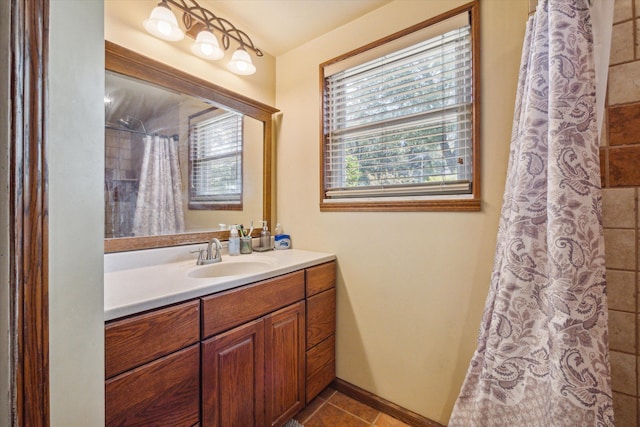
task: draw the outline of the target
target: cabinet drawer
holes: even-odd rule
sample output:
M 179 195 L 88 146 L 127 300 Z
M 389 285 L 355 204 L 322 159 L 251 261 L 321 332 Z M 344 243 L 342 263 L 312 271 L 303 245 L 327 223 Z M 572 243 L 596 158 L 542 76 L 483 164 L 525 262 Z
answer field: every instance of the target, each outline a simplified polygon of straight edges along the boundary
M 200 345 L 196 344 L 190 347 L 142 366 L 106 381 L 105 392 L 106 426 L 145 426 L 190 427 L 199 422 L 200 364 Z
M 297 271 L 283 276 L 202 298 L 203 305 L 202 322 L 203 338 L 207 337 L 257 318 L 300 300 L 304 299 L 304 271 Z
M 333 288 L 308 298 L 307 303 L 307 325 L 306 346 L 307 350 L 314 346 L 335 333 L 336 323 L 336 290 Z
M 330 288 L 335 287 L 336 279 L 336 262 L 334 261 L 328 263 L 308 268 L 306 271 L 306 293 L 307 297 L 317 294 Z
M 109 378 L 126 371 L 195 343 L 199 340 L 199 300 L 194 300 L 189 302 L 144 314 L 108 323 L 105 327 L 105 377 Z
M 330 363 L 335 363 L 335 336 L 334 334 L 306 352 L 306 373 L 307 379 L 312 376 L 324 366 Z
M 307 378 L 306 391 L 306 402 L 307 404 L 332 382 L 335 378 L 335 362 L 330 362 L 322 367 L 314 374 Z

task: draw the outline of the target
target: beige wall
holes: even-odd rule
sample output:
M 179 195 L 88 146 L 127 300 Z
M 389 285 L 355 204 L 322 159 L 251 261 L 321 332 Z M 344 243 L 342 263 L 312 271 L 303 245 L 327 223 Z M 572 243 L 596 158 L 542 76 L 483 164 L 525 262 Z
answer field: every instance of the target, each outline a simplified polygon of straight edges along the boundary
M 49 253 L 50 388 L 51 426 L 104 426 L 103 245 L 103 175 L 95 172 L 104 170 L 104 111 L 102 107 L 104 93 L 103 0 L 56 0 L 50 2 L 50 33 L 48 121 Z
M 441 423 L 447 422 L 476 344 L 477 333 L 489 283 L 505 177 L 517 78 L 525 26 L 529 8 L 528 0 L 485 0 L 481 1 L 482 69 L 482 211 L 473 213 L 319 213 L 319 96 L 318 65 L 336 56 L 438 14 L 465 1 L 438 0 L 424 1 L 398 0 L 284 55 L 277 58 L 277 106 L 283 112 L 277 143 L 278 220 L 292 236 L 294 247 L 335 252 L 339 263 L 337 354 L 337 373 L 339 377 L 391 401 Z

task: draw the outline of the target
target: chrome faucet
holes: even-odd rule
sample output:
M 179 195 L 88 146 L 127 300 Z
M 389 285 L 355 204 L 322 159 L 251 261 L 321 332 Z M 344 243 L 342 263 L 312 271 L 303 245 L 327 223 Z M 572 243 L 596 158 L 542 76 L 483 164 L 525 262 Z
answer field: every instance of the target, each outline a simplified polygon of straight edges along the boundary
M 197 261 L 197 265 L 203 265 L 221 262 L 222 260 L 220 251 L 222 248 L 220 241 L 216 238 L 212 238 L 207 245 L 206 254 L 205 256 L 204 249 L 198 249 L 199 255 Z M 213 254 L 213 249 L 215 245 L 215 254 Z

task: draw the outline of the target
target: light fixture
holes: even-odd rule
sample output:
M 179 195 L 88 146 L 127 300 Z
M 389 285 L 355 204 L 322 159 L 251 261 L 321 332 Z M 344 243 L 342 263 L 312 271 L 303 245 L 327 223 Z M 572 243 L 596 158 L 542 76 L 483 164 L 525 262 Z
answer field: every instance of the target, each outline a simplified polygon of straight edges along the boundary
M 240 47 L 234 53 L 231 60 L 227 65 L 228 69 L 233 72 L 240 75 L 250 75 L 256 72 L 256 67 L 252 64 L 250 56 L 244 48 Z
M 178 25 L 177 18 L 166 3 L 162 0 L 152 11 L 148 19 L 143 22 L 143 25 L 146 30 L 153 35 L 164 40 L 171 41 L 178 41 L 184 39 L 184 33 Z
M 192 46 L 192 52 L 196 55 L 204 59 L 211 60 L 216 60 L 221 59 L 224 55 L 224 51 L 220 47 L 217 39 L 213 33 L 210 30 L 206 29 L 199 32 L 193 45 Z
M 243 75 L 249 75 L 255 73 L 256 69 L 247 50 L 251 51 L 260 58 L 264 54 L 255 47 L 251 39 L 245 32 L 240 30 L 227 20 L 217 16 L 207 9 L 203 8 L 194 0 L 162 0 L 151 12 L 150 17 L 143 22 L 144 28 L 153 35 L 159 38 L 170 41 L 177 41 L 183 39 L 184 33 L 178 25 L 177 19 L 168 4 L 182 12 L 182 22 L 186 30 L 186 34 L 195 39 L 191 49 L 194 54 L 202 58 L 210 60 L 216 60 L 224 57 L 224 52 L 230 48 L 230 42 L 233 38 L 239 45 L 227 67 L 232 72 Z M 215 33 L 220 33 L 221 47 Z

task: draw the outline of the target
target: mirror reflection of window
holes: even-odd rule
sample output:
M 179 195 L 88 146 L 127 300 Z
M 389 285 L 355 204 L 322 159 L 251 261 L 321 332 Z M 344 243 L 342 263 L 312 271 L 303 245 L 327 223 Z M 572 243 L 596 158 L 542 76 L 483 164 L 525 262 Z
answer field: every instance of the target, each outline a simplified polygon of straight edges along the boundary
M 243 210 L 243 114 L 212 108 L 189 117 L 189 209 L 224 210 Z

